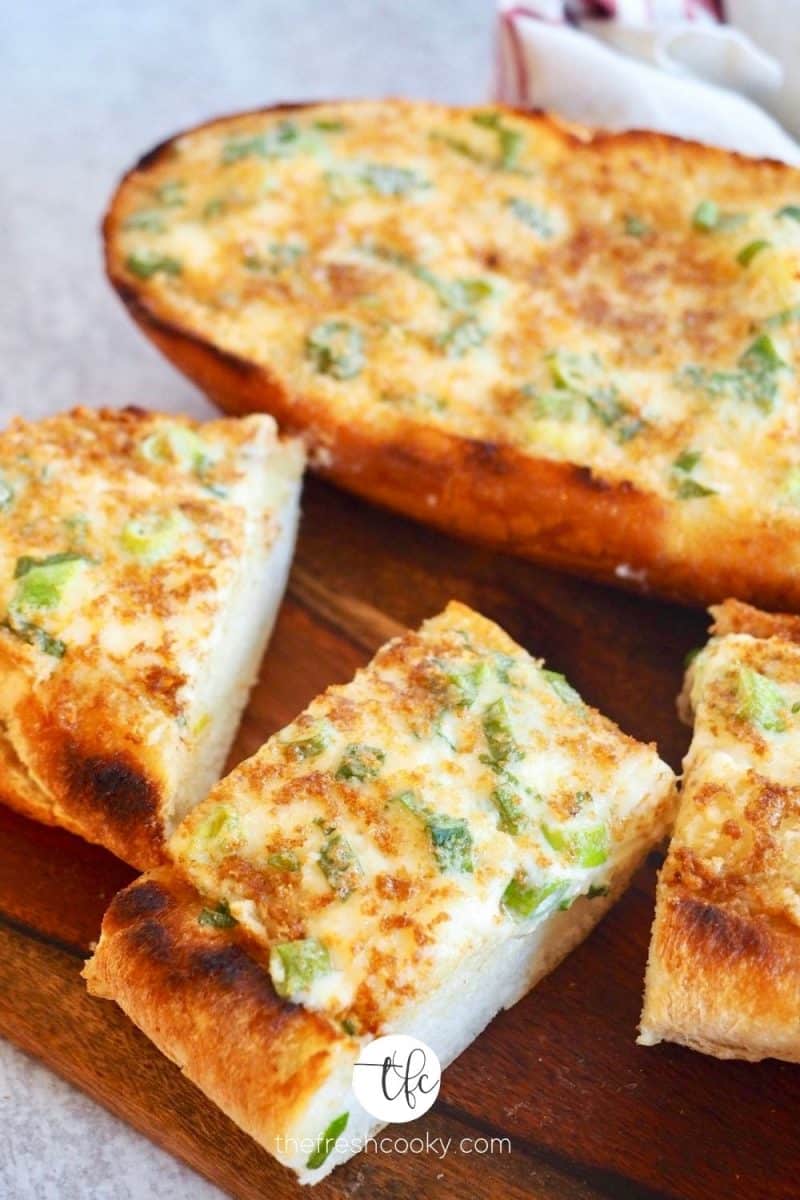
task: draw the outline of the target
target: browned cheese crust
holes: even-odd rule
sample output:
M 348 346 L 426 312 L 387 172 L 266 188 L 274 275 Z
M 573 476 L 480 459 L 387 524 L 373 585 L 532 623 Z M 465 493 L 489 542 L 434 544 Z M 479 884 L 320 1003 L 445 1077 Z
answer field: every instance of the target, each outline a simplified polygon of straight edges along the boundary
M 306 438 L 320 473 L 365 497 L 453 533 L 589 576 L 690 601 L 711 602 L 732 594 L 770 606 L 800 606 L 800 519 L 795 499 L 798 408 L 791 337 L 796 310 L 800 223 L 778 215 L 800 196 L 798 174 L 789 168 L 650 133 L 602 134 L 568 127 L 548 117 L 394 102 L 272 108 L 210 122 L 156 147 L 124 178 L 103 225 L 108 275 L 136 322 L 172 362 L 228 412 L 266 411 Z M 364 363 L 332 367 L 314 332 L 332 322 L 357 331 Z
M 261 472 L 270 448 L 279 446 L 272 421 L 265 417 L 199 423 L 131 408 L 122 411 L 79 408 L 35 423 L 16 419 L 0 435 L 0 716 L 0 800 L 35 819 L 65 827 L 142 868 L 163 862 L 174 809 L 205 733 L 219 714 L 208 711 L 203 685 L 212 674 L 213 646 L 233 599 L 252 524 L 264 517 L 262 558 L 278 534 L 278 525 L 268 527 Z M 259 481 L 257 491 L 245 490 L 255 474 Z
M 800 1062 L 800 923 L 796 839 L 800 823 L 800 704 L 800 617 L 762 612 L 732 599 L 713 609 L 712 640 L 690 667 L 682 700 L 684 714 L 695 719 L 694 739 L 686 760 L 681 805 L 671 848 L 659 879 L 641 1026 L 644 1044 L 668 1039 L 721 1058 L 761 1059 L 769 1056 Z

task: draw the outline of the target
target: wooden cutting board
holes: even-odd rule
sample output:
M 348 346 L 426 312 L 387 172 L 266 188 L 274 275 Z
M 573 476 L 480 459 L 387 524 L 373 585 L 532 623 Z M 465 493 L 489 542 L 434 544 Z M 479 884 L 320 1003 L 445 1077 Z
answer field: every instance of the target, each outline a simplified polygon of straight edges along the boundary
M 447 1155 L 404 1152 L 404 1145 L 356 1157 L 313 1191 L 318 1200 L 487 1197 L 569 1200 L 676 1197 L 786 1200 L 800 1196 L 800 1068 L 780 1063 L 722 1063 L 673 1046 L 642 1049 L 634 1044 L 658 863 L 655 854 L 625 896 L 587 941 L 527 998 L 497 1019 L 445 1074 L 439 1099 L 429 1115 L 389 1136 L 452 1139 Z M 416 625 L 455 596 L 501 623 L 522 645 L 568 676 L 585 697 L 637 738 L 657 741 L 662 754 L 676 768 L 689 740 L 673 709 L 686 651 L 704 640 L 705 614 L 617 593 L 454 541 L 377 510 L 312 479 L 307 485 L 303 526 L 288 595 L 229 765 L 251 753 L 327 684 L 346 680 L 399 625 Z M 112 856 L 65 833 L 32 824 L 0 807 L 0 1032 L 239 1199 L 284 1198 L 310 1194 L 207 1101 L 110 1003 L 89 998 L 78 975 L 110 898 L 133 874 Z M 509 1138 L 483 1154 L 478 1139 Z

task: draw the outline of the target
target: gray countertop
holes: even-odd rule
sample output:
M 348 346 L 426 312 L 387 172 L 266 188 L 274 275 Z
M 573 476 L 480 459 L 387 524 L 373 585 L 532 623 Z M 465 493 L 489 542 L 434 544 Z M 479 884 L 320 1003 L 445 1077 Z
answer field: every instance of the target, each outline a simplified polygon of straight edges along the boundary
M 199 395 L 163 362 L 133 328 L 103 279 L 98 229 L 101 214 L 116 178 L 145 150 L 170 133 L 210 116 L 283 99 L 402 94 L 459 102 L 479 99 L 489 88 L 493 14 L 492 0 L 229 0 L 139 0 L 135 5 L 116 0 L 40 0 L 7 10 L 0 47 L 3 171 L 0 312 L 0 421 L 14 414 L 36 416 L 81 403 L 95 406 L 131 404 L 201 413 L 211 411 Z M 13 1200 L 211 1200 L 218 1191 L 8 1044 L 0 1042 L 0 1196 Z

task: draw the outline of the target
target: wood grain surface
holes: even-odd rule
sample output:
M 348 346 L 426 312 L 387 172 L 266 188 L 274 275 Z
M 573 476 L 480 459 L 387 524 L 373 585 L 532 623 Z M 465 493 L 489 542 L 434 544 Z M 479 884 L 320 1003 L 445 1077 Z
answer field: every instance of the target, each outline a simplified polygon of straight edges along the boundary
M 445 1074 L 439 1100 L 427 1117 L 387 1134 L 387 1148 L 353 1159 L 312 1192 L 319 1200 L 492 1197 L 567 1200 L 650 1198 L 786 1200 L 800 1196 L 800 1069 L 783 1063 L 721 1063 L 676 1047 L 640 1048 L 634 1044 L 652 911 L 656 855 L 627 894 L 585 943 L 526 999 L 497 1019 Z M 415 624 L 457 597 L 499 622 L 524 646 L 566 674 L 584 696 L 639 739 L 656 740 L 662 753 L 676 768 L 689 740 L 673 709 L 685 653 L 704 639 L 706 615 L 600 588 L 460 543 L 369 507 L 313 479 L 306 487 L 303 527 L 287 599 L 231 758 L 231 765 L 251 752 L 329 683 L 346 680 L 397 627 Z M 241 1200 L 310 1195 L 186 1081 L 110 1003 L 89 999 L 79 975 L 109 899 L 133 874 L 108 854 L 60 831 L 40 827 L 0 808 L 0 1031 Z M 447 1155 L 405 1153 L 402 1137 L 452 1138 Z M 472 1154 L 461 1139 L 510 1138 L 510 1148 Z

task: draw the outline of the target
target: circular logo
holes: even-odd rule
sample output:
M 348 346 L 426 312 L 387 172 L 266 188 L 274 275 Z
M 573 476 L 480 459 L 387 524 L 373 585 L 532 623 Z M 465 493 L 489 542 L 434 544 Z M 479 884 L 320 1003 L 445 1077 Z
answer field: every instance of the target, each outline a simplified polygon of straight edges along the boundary
M 441 1079 L 441 1066 L 436 1053 L 422 1041 L 409 1035 L 398 1034 L 379 1037 L 363 1047 L 353 1070 L 353 1090 L 362 1107 L 374 1118 L 387 1122 L 408 1122 L 425 1114 L 432 1106 L 438 1096 Z

